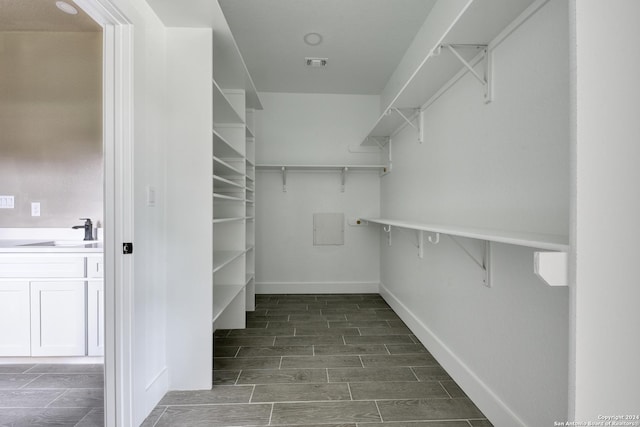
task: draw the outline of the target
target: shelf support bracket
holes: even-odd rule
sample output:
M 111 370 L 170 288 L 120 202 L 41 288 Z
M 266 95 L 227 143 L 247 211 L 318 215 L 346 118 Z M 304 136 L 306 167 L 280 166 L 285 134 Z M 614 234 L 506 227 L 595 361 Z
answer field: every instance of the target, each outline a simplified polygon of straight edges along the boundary
M 413 128 L 418 131 L 418 142 L 421 143 L 423 142 L 423 115 L 421 109 L 416 109 L 419 118 L 418 122 L 418 126 L 414 125 L 412 121 L 396 107 L 393 107 L 388 110 L 388 114 L 389 113 L 394 110 L 407 124 Z
M 391 225 L 387 225 L 389 226 L 383 226 L 383 231 L 387 233 L 388 245 L 389 246 L 393 245 L 392 244 L 391 229 Z
M 451 52 L 463 65 L 483 86 L 485 90 L 484 99 L 485 97 L 485 103 L 490 103 L 492 100 L 492 55 L 487 45 L 458 45 L 451 44 L 443 46 L 448 48 Z M 462 48 L 465 47 L 469 47 L 478 49 L 482 49 L 484 65 L 485 76 L 483 77 L 478 74 L 472 65 L 463 58 L 457 50 L 458 48 Z
M 450 237 L 454 243 L 460 247 L 469 257 L 473 262 L 481 268 L 484 274 L 483 281 L 483 285 L 490 288 L 491 286 L 491 271 L 490 267 L 491 263 L 491 241 L 483 241 L 483 250 L 482 259 L 477 259 L 456 237 L 450 235 Z
M 286 172 L 286 167 L 283 166 L 281 169 L 282 171 L 283 191 L 284 192 L 286 192 L 287 191 L 286 186 L 287 174 L 286 176 L 287 170 Z
M 347 176 L 348 167 L 344 167 L 342 170 L 341 175 L 341 192 L 345 192 L 346 174 Z
M 423 259 L 424 257 L 424 232 L 423 230 L 419 230 L 417 231 L 418 245 L 418 254 L 419 258 Z

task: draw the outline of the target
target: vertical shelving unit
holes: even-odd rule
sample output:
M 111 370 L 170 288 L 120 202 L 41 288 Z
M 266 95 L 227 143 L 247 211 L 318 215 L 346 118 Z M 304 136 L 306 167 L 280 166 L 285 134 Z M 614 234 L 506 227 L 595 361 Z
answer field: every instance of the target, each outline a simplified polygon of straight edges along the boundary
M 245 215 L 246 221 L 245 238 L 246 260 L 246 308 L 249 312 L 255 310 L 255 135 L 255 110 L 251 109 L 247 109 L 246 114 L 246 148 L 245 165 L 246 169 L 245 180 L 246 184 L 245 189 L 246 193 L 245 202 Z

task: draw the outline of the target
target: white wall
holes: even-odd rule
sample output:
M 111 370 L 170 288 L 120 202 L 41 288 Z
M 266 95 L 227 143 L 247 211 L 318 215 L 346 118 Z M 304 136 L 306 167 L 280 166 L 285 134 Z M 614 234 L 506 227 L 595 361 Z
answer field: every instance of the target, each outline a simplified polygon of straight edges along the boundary
M 287 192 L 282 192 L 282 173 L 261 171 L 257 173 L 256 190 L 256 279 L 258 292 L 345 292 L 376 291 L 379 280 L 379 250 L 378 237 L 364 229 L 345 225 L 345 246 L 313 246 L 313 212 L 344 212 L 347 219 L 368 215 L 378 216 L 379 211 L 379 190 L 380 180 L 377 172 L 350 172 L 347 176 L 345 193 L 340 192 L 340 172 L 289 172 L 287 178 Z M 379 98 L 375 96 L 261 93 L 264 110 L 257 114 L 256 164 L 379 164 L 379 154 L 350 153 L 348 148 L 359 144 L 362 131 L 377 119 Z
M 168 88 L 170 100 L 169 111 L 166 169 L 167 203 L 167 295 L 170 302 L 167 306 L 167 354 L 171 389 L 210 389 L 212 385 L 212 359 L 213 355 L 212 328 L 212 214 L 212 146 L 211 142 L 212 116 L 212 29 L 167 28 L 167 55 Z
M 421 145 L 415 142 L 415 130 L 406 127 L 393 141 L 394 170 L 382 179 L 382 216 L 427 222 L 568 235 L 569 225 L 569 114 L 568 9 L 566 1 L 552 0 L 494 50 L 494 102 L 484 105 L 482 87 L 468 74 L 425 112 L 425 142 Z M 417 258 L 414 235 L 395 232 L 391 248 L 383 239 L 382 264 L 383 293 L 405 316 L 415 332 L 496 426 L 544 426 L 566 417 L 568 370 L 568 292 L 566 288 L 550 288 L 533 275 L 533 249 L 492 243 L 492 288 L 483 287 L 481 271 L 448 237 L 442 236 L 440 245 L 427 245 L 424 261 Z M 478 241 L 461 240 L 479 254 Z
M 576 186 L 574 258 L 575 268 L 572 290 L 572 340 L 571 389 L 569 418 L 580 422 L 599 421 L 599 416 L 624 415 L 640 415 L 639 316 L 640 289 L 637 268 L 640 251 L 637 243 L 640 238 L 640 194 L 639 190 L 640 128 L 638 120 L 640 92 L 636 69 L 640 66 L 640 50 L 626 47 L 630 40 L 638 40 L 640 33 L 637 20 L 640 15 L 640 3 L 633 0 L 618 0 L 613 2 L 571 1 L 575 14 L 575 58 L 577 67 L 575 84 L 576 132 Z

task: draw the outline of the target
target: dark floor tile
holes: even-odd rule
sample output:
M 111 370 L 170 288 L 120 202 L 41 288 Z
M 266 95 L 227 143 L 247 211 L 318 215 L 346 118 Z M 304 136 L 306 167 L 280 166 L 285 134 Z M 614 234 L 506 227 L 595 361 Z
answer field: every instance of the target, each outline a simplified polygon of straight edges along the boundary
M 28 371 L 28 373 L 39 373 L 66 374 L 104 374 L 104 364 L 38 364 Z
M 392 344 L 386 346 L 391 354 L 402 354 L 423 353 L 428 353 L 427 349 L 421 344 L 400 344 L 398 345 Z
M 36 390 L 22 389 L 20 390 L 0 390 L 0 408 L 14 408 L 37 407 L 43 408 L 64 393 L 64 390 Z
M 403 366 L 410 367 L 433 366 L 439 366 L 436 360 L 428 353 L 415 353 L 417 354 L 397 355 L 366 355 L 360 356 L 365 367 L 380 367 Z
M 441 384 L 447 392 L 452 398 L 464 397 L 468 397 L 455 381 L 451 380 L 444 380 L 439 382 L 441 383 Z
M 256 321 L 288 321 L 289 319 L 289 315 L 281 314 L 283 315 L 266 315 L 266 313 L 262 314 L 247 314 L 247 320 Z
M 285 327 L 294 328 L 329 328 L 329 322 L 324 320 L 313 321 L 303 320 L 294 320 L 292 321 L 282 322 L 284 321 L 269 322 L 268 328 L 287 328 Z
M 174 406 L 167 407 L 156 424 L 156 427 L 179 427 L 183 426 L 196 427 L 206 427 L 255 426 L 268 424 L 272 405 L 268 404 L 238 404 L 236 405 Z
M 443 421 L 411 422 L 388 422 L 374 424 L 370 423 L 359 423 L 357 427 L 469 427 L 468 421 L 455 420 L 457 421 Z
M 449 398 L 449 396 L 439 382 L 435 381 L 429 382 L 420 382 L 404 381 L 402 382 L 351 382 L 350 385 L 351 392 L 354 400 L 371 400 L 394 399 L 416 399 L 439 398 Z
M 237 336 L 225 338 L 216 338 L 214 341 L 214 350 L 216 346 L 263 346 L 274 345 L 275 339 L 275 335 L 271 336 L 253 336 L 243 337 Z
M 412 333 L 408 328 L 404 327 L 398 327 L 390 328 L 392 327 L 380 328 L 367 328 L 363 327 L 359 329 L 361 335 L 366 336 L 392 335 L 407 335 L 410 340 L 409 334 L 410 336 Z
M 224 370 L 214 369 L 213 374 L 213 382 L 214 386 L 217 385 L 234 385 L 239 377 L 240 370 Z
M 3 425 L 15 427 L 40 427 L 63 426 L 74 426 L 90 412 L 89 408 L 23 408 L 19 409 L 0 409 L 0 419 Z
M 362 311 L 351 313 L 346 314 L 347 319 L 348 321 L 363 320 L 371 319 L 378 320 L 384 319 L 385 320 L 400 320 L 399 316 L 392 310 L 386 310 L 383 309 L 379 310 L 372 310 Z
M 390 327 L 409 327 L 401 320 L 387 320 L 387 324 L 388 323 Z
M 321 310 L 316 308 L 314 309 L 301 308 L 299 309 L 289 309 L 271 308 L 267 310 L 267 315 L 282 315 L 286 314 L 291 315 L 297 314 L 308 315 L 321 315 Z
M 268 336 L 287 335 L 294 336 L 294 328 L 248 328 L 246 329 L 236 329 L 231 331 L 229 335 L 230 337 L 245 336 Z
M 354 356 L 321 356 L 299 357 L 283 357 L 281 365 L 281 368 L 327 368 L 350 367 L 362 367 L 362 364 L 358 356 L 352 355 Z
M 69 408 L 73 407 L 78 408 L 87 408 L 104 407 L 104 393 L 102 388 L 88 389 L 81 388 L 83 389 L 69 389 L 60 397 L 50 404 L 50 407 L 65 407 Z
M 220 386 L 216 385 L 210 390 L 169 391 L 158 404 L 162 406 L 173 405 L 202 404 L 219 404 L 242 403 L 249 403 L 250 398 L 253 390 L 253 386 Z
M 333 335 L 345 336 L 360 335 L 358 328 L 321 328 L 302 327 L 296 328 L 295 335 L 298 336 L 302 336 Z
M 370 309 L 374 308 L 379 309 L 381 308 L 386 309 L 390 309 L 389 305 L 385 302 L 383 301 L 379 301 L 372 300 L 368 301 L 364 301 L 357 304 L 359 309 Z
M 290 337 L 276 337 L 275 345 L 343 345 L 344 343 L 342 336 L 296 336 Z
M 228 336 L 231 331 L 232 330 L 226 329 L 218 329 L 214 331 L 214 338 L 220 337 L 224 337 Z
M 468 421 L 470 423 L 472 427 L 493 427 L 493 425 L 489 420 L 485 419 L 481 419 L 475 420 L 472 419 Z
M 35 366 L 35 364 L 11 364 L 7 365 L 0 365 L 0 374 L 17 374 L 24 373 L 28 370 Z
M 411 338 L 406 335 L 371 335 L 369 336 L 346 336 L 344 341 L 348 344 L 363 344 L 367 343 L 380 344 L 411 344 L 412 342 Z
M 256 385 L 255 390 L 250 402 L 282 402 L 305 401 L 322 401 L 351 400 L 349 390 L 347 384 L 336 384 L 319 383 L 315 384 L 278 384 Z
M 36 379 L 41 374 L 0 374 L 0 389 L 15 389 L 20 388 L 26 385 Z
M 359 424 L 353 423 L 342 423 L 338 424 L 305 424 L 304 427 L 358 427 Z M 291 424 L 285 425 L 275 425 L 271 424 L 272 427 L 299 427 L 300 425 L 301 424 L 297 424 L 293 425 Z
M 356 382 L 385 381 L 418 381 L 410 368 L 400 367 L 381 367 L 377 368 L 328 368 L 329 382 Z
M 314 346 L 315 355 L 333 355 L 350 354 L 354 355 L 371 354 L 388 354 L 387 348 L 383 345 L 379 344 L 363 344 L 359 345 L 320 345 Z
M 348 327 L 350 328 L 354 327 L 358 328 L 363 327 L 367 327 L 371 328 L 372 327 L 389 328 L 390 326 L 386 320 L 358 320 L 354 321 L 329 321 L 329 327 L 333 327 L 342 328 Z
M 103 389 L 104 387 L 103 374 L 43 374 L 24 387 L 26 388 L 96 388 Z
M 286 383 L 318 383 L 327 382 L 327 378 L 326 369 L 278 369 L 268 370 L 263 369 L 259 370 L 243 370 L 236 384 L 263 384 Z
M 91 409 L 87 415 L 80 420 L 74 427 L 104 427 L 104 409 L 100 407 L 96 407 Z
M 232 347 L 228 346 L 224 346 L 214 345 L 214 357 L 235 357 L 237 354 L 240 348 L 239 346 L 234 346 Z
M 214 370 L 228 370 L 251 369 L 275 369 L 279 367 L 280 363 L 280 357 L 262 357 L 260 358 L 214 358 Z
M 430 399 L 408 400 L 384 400 L 377 402 L 382 418 L 386 421 L 404 421 L 417 420 L 422 421 L 431 420 L 454 419 L 464 419 L 482 417 L 482 413 L 477 408 L 468 398 L 458 398 L 456 399 Z
M 320 402 L 308 403 L 275 403 L 271 421 L 272 424 L 307 424 L 369 422 L 380 422 L 380 417 L 375 402 Z
M 346 320 L 346 314 L 329 314 L 323 315 L 317 314 L 319 315 L 301 314 L 293 314 L 289 316 L 289 321 L 302 321 L 306 320 L 311 321 L 333 321 Z
M 252 357 L 295 356 L 308 356 L 313 354 L 312 346 L 278 346 L 256 347 L 242 347 L 236 357 Z
M 442 367 L 438 366 L 434 366 L 432 367 L 416 367 L 412 368 L 414 372 L 420 381 L 429 381 L 452 380 L 448 374 Z
M 343 314 L 355 312 L 359 310 L 358 303 L 356 302 L 351 303 L 349 302 L 343 302 L 341 303 L 332 303 L 327 305 L 327 307 L 322 309 L 322 314 Z
M 140 427 L 154 427 L 160 417 L 164 412 L 167 408 L 164 406 L 156 406 L 147 417 L 141 425 Z
M 255 320 L 247 320 L 246 323 L 246 328 L 256 328 L 254 329 L 261 328 L 266 328 L 268 323 L 268 321 L 264 320 L 265 321 L 259 320 L 261 321 Z

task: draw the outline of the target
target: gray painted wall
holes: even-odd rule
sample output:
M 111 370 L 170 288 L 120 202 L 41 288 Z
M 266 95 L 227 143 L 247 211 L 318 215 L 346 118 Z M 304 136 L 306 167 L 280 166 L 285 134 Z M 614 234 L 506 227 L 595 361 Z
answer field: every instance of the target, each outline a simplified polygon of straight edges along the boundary
M 0 209 L 0 227 L 69 227 L 81 223 L 77 218 L 90 216 L 95 222 L 102 219 L 103 189 L 102 166 L 102 33 L 38 32 L 1 32 L 0 40 L 0 195 L 15 195 L 15 209 Z M 41 217 L 31 217 L 31 202 L 41 202 Z

